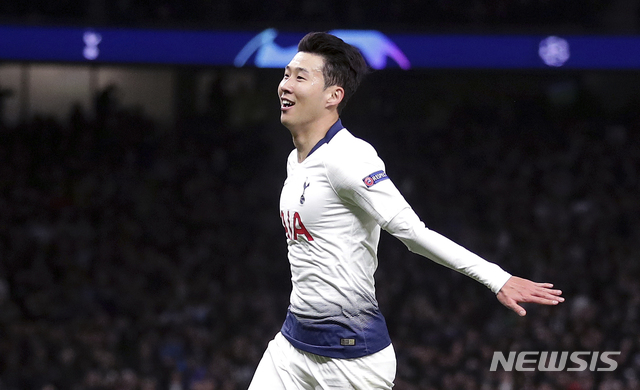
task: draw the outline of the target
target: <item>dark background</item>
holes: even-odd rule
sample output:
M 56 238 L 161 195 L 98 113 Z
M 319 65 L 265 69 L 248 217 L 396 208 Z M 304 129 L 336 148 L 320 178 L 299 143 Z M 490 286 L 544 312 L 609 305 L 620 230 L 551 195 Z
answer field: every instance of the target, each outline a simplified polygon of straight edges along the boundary
M 278 195 L 285 176 L 285 158 L 293 146 L 287 130 L 280 126 L 276 88 L 282 73 L 278 70 L 246 69 L 255 82 L 254 88 L 230 95 L 223 85 L 240 76 L 232 69 L 218 67 L 205 109 L 197 112 L 177 88 L 175 122 L 168 126 L 121 102 L 105 88 L 96 92 L 89 110 L 71 106 L 65 119 L 40 115 L 22 116 L 17 123 L 0 123 L 0 389 L 226 389 L 245 389 L 267 344 L 280 327 L 286 312 L 290 284 L 285 239 L 278 215 Z M 382 70 L 370 74 L 344 111 L 343 122 L 352 133 L 371 142 L 387 164 L 387 172 L 428 226 L 519 276 L 555 283 L 568 301 L 556 307 L 529 307 L 523 319 L 501 306 L 490 291 L 474 281 L 413 254 L 391 236 L 383 234 L 379 250 L 378 297 L 398 355 L 397 389 L 510 389 L 615 390 L 640 388 L 639 267 L 640 72 L 636 71 Z M 638 34 L 638 1 L 329 1 L 254 1 L 72 0 L 58 1 L 0 1 L 0 22 L 31 25 L 89 25 L 213 29 L 260 29 L 270 27 L 295 31 L 364 28 L 403 32 Z M 621 351 L 614 372 L 489 372 L 493 351 Z M 174 68 L 187 86 L 193 68 Z

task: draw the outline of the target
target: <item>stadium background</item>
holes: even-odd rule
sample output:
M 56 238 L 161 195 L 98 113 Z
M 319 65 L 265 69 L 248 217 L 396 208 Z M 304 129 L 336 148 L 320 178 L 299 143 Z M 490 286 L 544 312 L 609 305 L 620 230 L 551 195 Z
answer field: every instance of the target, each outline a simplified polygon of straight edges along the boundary
M 0 389 L 107 389 L 244 390 L 266 345 L 280 327 L 286 311 L 290 283 L 284 236 L 277 213 L 277 202 L 291 139 L 279 122 L 275 90 L 282 71 L 257 68 L 99 65 L 0 62 L 0 359 Z M 640 301 L 639 252 L 640 72 L 632 70 L 385 70 L 372 72 L 347 107 L 342 119 L 352 132 L 372 142 L 388 165 L 388 172 L 427 225 L 518 275 L 557 284 L 568 301 L 557 307 L 528 307 L 528 317 L 520 318 L 503 308 L 487 289 L 469 279 L 407 252 L 400 242 L 383 233 L 377 277 L 378 297 L 398 354 L 397 389 L 501 389 L 618 390 L 639 388 L 640 348 L 638 320 Z M 638 1 L 401 1 L 284 1 L 70 0 L 57 2 L 8 0 L 0 2 L 0 23 L 31 26 L 100 26 L 259 31 L 270 26 L 289 31 L 371 28 L 386 32 L 502 34 L 638 34 Z M 493 351 L 621 351 L 615 372 L 489 372 Z

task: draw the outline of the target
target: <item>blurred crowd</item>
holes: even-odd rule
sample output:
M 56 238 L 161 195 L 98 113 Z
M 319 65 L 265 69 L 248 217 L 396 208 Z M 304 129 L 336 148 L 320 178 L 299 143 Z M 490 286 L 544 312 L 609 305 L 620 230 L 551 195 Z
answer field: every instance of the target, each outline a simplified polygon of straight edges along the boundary
M 174 128 L 164 129 L 139 112 L 112 106 L 102 94 L 91 113 L 74 106 L 66 123 L 39 116 L 17 126 L 0 127 L 0 390 L 236 390 L 245 389 L 267 344 L 280 327 L 286 313 L 290 283 L 284 231 L 278 217 L 278 197 L 285 174 L 284 161 L 293 144 L 274 114 L 257 126 L 230 126 L 226 113 L 178 120 Z M 427 225 L 519 276 L 556 283 L 568 301 L 556 307 L 527 306 L 528 316 L 521 318 L 504 308 L 483 285 L 410 253 L 396 240 L 383 233 L 377 275 L 378 296 L 398 357 L 397 390 L 506 390 L 628 390 L 640 388 L 640 332 L 638 328 L 640 300 L 640 204 L 639 200 L 640 122 L 637 99 L 606 113 L 587 98 L 559 108 L 541 94 L 492 96 L 488 90 L 454 103 L 426 88 L 430 76 L 416 74 L 399 79 L 375 75 L 348 105 L 342 122 L 355 134 L 372 142 L 387 165 L 387 172 Z M 489 369 L 495 351 L 618 351 L 616 371 L 509 372 Z M 426 101 L 420 94 L 435 94 Z
M 5 0 L 0 3 L 0 17 L 13 22 L 40 23 L 59 23 L 130 26 L 146 26 L 212 28 L 264 28 L 271 27 L 308 30 L 312 25 L 316 29 L 351 28 L 365 29 L 439 31 L 443 29 L 474 32 L 545 30 L 580 33 L 611 32 L 637 33 L 638 23 L 640 16 L 637 0 L 592 1 L 566 0 L 560 2 L 533 0 L 510 1 L 474 0 L 445 1 L 439 0 L 420 1 L 416 0 L 392 1 L 371 0 L 327 1 L 309 0 L 293 1 L 217 0 L 121 0 L 115 1 L 93 0 L 66 0 L 62 1 L 28 0 Z

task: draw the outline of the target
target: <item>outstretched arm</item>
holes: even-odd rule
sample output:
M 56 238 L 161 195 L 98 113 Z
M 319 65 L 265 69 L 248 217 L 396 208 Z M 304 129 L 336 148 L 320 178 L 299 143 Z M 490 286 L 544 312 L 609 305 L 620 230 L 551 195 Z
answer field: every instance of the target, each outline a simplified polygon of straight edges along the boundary
M 501 303 L 521 316 L 526 315 L 526 311 L 518 304 L 523 303 L 534 303 L 548 305 L 555 305 L 564 301 L 561 290 L 553 289 L 553 285 L 549 283 L 538 283 L 522 278 L 510 275 L 498 266 L 483 259 L 445 237 L 428 229 L 424 225 L 409 207 L 400 213 L 387 226 L 390 232 L 405 243 L 410 250 L 429 258 L 441 264 L 456 270 L 484 284 L 494 292 Z
M 352 153 L 343 153 L 326 163 L 332 185 L 340 196 L 354 202 L 374 218 L 381 227 L 403 242 L 411 251 L 464 274 L 487 286 L 496 294 L 500 302 L 523 317 L 527 312 L 518 304 L 528 302 L 553 305 L 563 301 L 561 290 L 553 290 L 550 283 L 537 283 L 511 275 L 496 264 L 489 262 L 449 239 L 427 228 L 390 180 L 383 180 L 368 186 L 362 183 L 366 173 L 384 171 L 384 165 L 370 146 L 368 158 L 361 158 L 354 160 L 343 160 L 348 156 L 352 156 Z M 349 170 L 342 169 L 349 165 Z
M 507 281 L 497 294 L 497 298 L 503 305 L 512 310 L 521 316 L 526 316 L 526 310 L 518 304 L 521 303 L 534 303 L 546 305 L 556 305 L 565 300 L 561 295 L 563 291 L 556 289 L 552 289 L 553 284 L 549 283 L 538 283 L 512 275 Z

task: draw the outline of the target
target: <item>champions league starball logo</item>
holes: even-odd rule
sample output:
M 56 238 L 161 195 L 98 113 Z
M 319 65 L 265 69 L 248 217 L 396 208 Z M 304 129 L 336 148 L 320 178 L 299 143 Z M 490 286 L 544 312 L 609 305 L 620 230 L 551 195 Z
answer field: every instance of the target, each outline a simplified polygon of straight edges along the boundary
M 540 42 L 538 52 L 540 57 L 546 65 L 554 67 L 559 67 L 565 64 L 566 61 L 570 59 L 570 47 L 568 42 L 562 38 L 554 36 L 549 36 Z
M 370 66 L 375 69 L 384 69 L 387 65 L 387 59 L 390 58 L 396 62 L 401 69 L 409 69 L 411 65 L 404 53 L 398 48 L 396 44 L 383 34 L 374 30 L 334 30 L 329 33 L 358 48 Z M 243 67 L 255 52 L 254 65 L 261 68 L 284 68 L 297 52 L 297 45 L 282 47 L 275 42 L 278 32 L 274 29 L 268 29 L 263 31 L 250 40 L 237 55 L 234 61 L 236 67 Z

